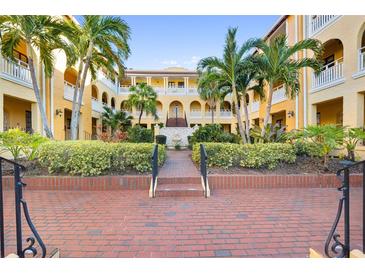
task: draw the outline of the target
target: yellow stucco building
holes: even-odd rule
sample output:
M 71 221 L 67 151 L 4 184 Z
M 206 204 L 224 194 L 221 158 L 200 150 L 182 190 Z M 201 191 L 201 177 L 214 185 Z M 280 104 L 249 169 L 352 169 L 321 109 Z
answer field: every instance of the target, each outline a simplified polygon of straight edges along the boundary
M 270 121 L 287 126 L 288 131 L 294 128 L 302 128 L 309 124 L 325 124 L 332 123 L 355 127 L 364 126 L 365 112 L 365 16 L 346 16 L 324 15 L 309 16 L 287 15 L 281 17 L 263 38 L 268 42 L 279 34 L 287 34 L 289 45 L 308 37 L 318 39 L 324 44 L 323 60 L 325 65 L 319 75 L 314 75 L 311 69 L 303 70 L 300 75 L 301 91 L 296 98 L 286 98 L 283 85 L 274 86 L 273 102 Z M 134 117 L 133 123 L 137 122 L 138 116 L 135 109 L 126 109 L 125 104 L 129 94 L 129 87 L 144 82 L 154 87 L 158 95 L 158 119 L 143 115 L 142 124 L 150 128 L 159 123 L 172 126 L 183 123 L 189 126 L 211 123 L 211 114 L 208 104 L 199 98 L 197 91 L 197 72 L 179 67 L 156 70 L 141 70 L 133 69 L 127 70 L 123 81 L 118 82 L 116 77 L 109 77 L 101 71 L 95 81 L 88 78 L 83 99 L 79 136 L 80 139 L 91 139 L 101 131 L 101 114 L 103 104 L 130 112 Z M 0 131 L 15 127 L 43 132 L 39 113 L 32 86 L 27 62 L 27 49 L 21 43 L 15 52 L 16 62 L 1 57 L 0 68 Z M 44 78 L 41 67 L 37 67 L 37 76 L 39 80 L 41 93 L 50 125 L 56 139 L 61 140 L 69 138 L 73 90 L 77 73 L 76 68 L 67 68 L 65 54 L 58 52 L 53 77 L 49 79 Z M 232 104 L 230 96 L 227 96 L 222 104 L 215 109 L 214 114 L 215 123 L 222 124 L 226 131 L 236 132 L 236 119 L 231 111 Z M 266 102 L 255 97 L 249 93 L 250 124 L 263 124 Z M 310 55 L 310 52 L 300 52 L 295 58 L 299 59 Z M 360 146 L 360 151 L 364 148 Z

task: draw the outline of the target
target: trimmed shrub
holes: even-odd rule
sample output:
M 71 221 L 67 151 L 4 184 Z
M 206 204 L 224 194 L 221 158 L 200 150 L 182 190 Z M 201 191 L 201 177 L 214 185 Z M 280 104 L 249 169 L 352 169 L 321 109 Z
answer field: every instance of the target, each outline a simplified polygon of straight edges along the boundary
M 233 143 L 237 142 L 237 138 L 235 138 L 235 135 L 230 133 L 224 132 L 222 126 L 218 124 L 209 124 L 204 126 L 200 126 L 193 134 L 191 138 L 191 142 L 192 144 L 202 142 L 218 142 Z
M 309 141 L 304 140 L 302 139 L 298 139 L 300 140 L 296 140 L 293 145 L 296 155 L 301 156 L 319 157 L 323 157 L 322 149 L 320 145 L 316 143 Z
M 157 135 L 155 136 L 156 142 L 157 144 L 166 145 L 166 143 L 167 137 L 164 135 Z
M 289 144 L 276 143 L 254 144 L 248 144 L 242 145 L 238 144 L 218 143 L 205 143 L 205 147 L 208 155 L 208 166 L 215 166 L 227 169 L 234 166 L 239 167 L 237 166 L 252 168 L 267 168 L 272 169 L 281 163 L 294 163 L 296 159 L 295 151 L 293 145 Z M 193 149 L 192 157 L 195 162 L 199 163 L 200 159 L 200 153 L 199 144 L 194 144 Z
M 135 126 L 128 129 L 128 141 L 132 143 L 152 143 L 153 141 L 153 133 L 151 129 L 149 129 L 142 127 L 138 125 L 135 125 Z
M 41 145 L 39 149 L 39 162 L 44 167 L 48 167 L 49 173 L 67 173 L 72 175 L 93 176 L 113 171 L 116 172 L 123 172 L 127 169 L 131 169 L 140 172 L 152 171 L 151 162 L 151 155 L 153 148 L 153 144 L 111 143 L 107 143 L 100 141 L 51 141 Z M 159 164 L 162 165 L 166 156 L 166 152 L 164 146 L 159 146 Z

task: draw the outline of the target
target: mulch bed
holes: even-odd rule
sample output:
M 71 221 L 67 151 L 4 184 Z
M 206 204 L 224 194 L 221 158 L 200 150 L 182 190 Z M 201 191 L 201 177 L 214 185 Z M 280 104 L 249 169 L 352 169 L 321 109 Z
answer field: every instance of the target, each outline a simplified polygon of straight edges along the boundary
M 296 162 L 292 164 L 283 163 L 278 165 L 279 166 L 272 170 L 262 168 L 258 169 L 250 168 L 236 167 L 232 167 L 228 169 L 225 169 L 217 167 L 208 167 L 208 174 L 248 174 L 252 175 L 257 174 L 274 174 L 278 175 L 297 174 L 335 174 L 339 169 L 343 168 L 343 164 L 339 163 L 343 161 L 337 158 L 333 158 L 329 159 L 328 165 L 328 169 L 325 169 L 323 165 L 323 160 L 320 158 L 313 158 L 305 156 L 297 156 Z M 355 167 L 351 168 L 351 173 L 362 173 L 362 166 L 360 165 Z

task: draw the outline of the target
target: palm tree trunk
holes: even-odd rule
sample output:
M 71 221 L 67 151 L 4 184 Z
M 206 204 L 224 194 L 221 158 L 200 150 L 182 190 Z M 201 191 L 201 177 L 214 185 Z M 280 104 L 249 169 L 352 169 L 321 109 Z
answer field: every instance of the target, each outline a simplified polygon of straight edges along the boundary
M 40 92 L 39 89 L 35 72 L 34 64 L 33 59 L 31 53 L 27 55 L 30 56 L 29 61 L 29 67 L 32 80 L 32 83 L 34 92 L 37 102 L 40 113 L 43 126 L 45 132 L 47 137 L 51 139 L 53 139 L 53 135 L 51 130 L 48 125 L 48 120 L 45 111 L 43 103 L 40 96 Z M 30 49 L 30 44 L 26 46 Z
M 75 88 L 73 96 L 72 106 L 71 123 L 71 139 L 73 139 L 72 136 L 76 135 L 77 137 L 78 127 L 78 123 L 76 123 L 76 128 L 75 126 L 75 122 L 77 118 L 75 117 L 74 113 L 76 113 L 77 106 L 78 100 L 78 95 L 79 91 L 81 74 L 82 74 L 83 70 L 83 62 L 80 62 L 77 76 Z M 75 139 L 77 138 L 76 136 Z
M 139 116 L 138 125 L 142 124 L 141 123 L 141 119 L 143 114 L 143 108 L 142 106 Z
M 212 124 L 214 124 L 214 110 L 215 109 L 211 108 L 211 114 Z
M 235 85 L 232 85 L 232 87 L 234 102 L 235 108 L 239 130 L 242 140 L 244 144 L 247 143 L 246 137 L 244 132 L 242 120 L 240 109 L 238 106 L 238 100 L 239 102 L 238 96 Z
M 85 62 L 85 67 L 84 65 L 81 81 L 81 83 L 78 95 L 78 99 L 75 105 L 75 108 L 72 114 L 71 121 L 71 137 L 72 141 L 77 139 L 77 134 L 79 126 L 80 112 L 83 95 L 87 75 L 89 67 L 92 54 L 93 44 L 94 43 L 90 43 L 89 46 L 87 56 Z M 74 89 L 77 89 L 77 85 L 76 88 Z
M 248 107 L 246 103 L 246 99 L 242 100 L 243 101 L 243 105 L 245 116 L 246 132 L 247 142 L 250 143 L 251 143 L 250 136 L 250 131 L 249 116 Z
M 271 109 L 272 103 L 272 95 L 273 97 L 272 90 L 272 82 L 270 82 L 269 88 L 269 92 L 267 101 L 266 112 L 265 114 L 263 127 L 261 133 L 262 138 L 265 134 L 265 131 L 266 127 L 268 124 L 270 116 Z

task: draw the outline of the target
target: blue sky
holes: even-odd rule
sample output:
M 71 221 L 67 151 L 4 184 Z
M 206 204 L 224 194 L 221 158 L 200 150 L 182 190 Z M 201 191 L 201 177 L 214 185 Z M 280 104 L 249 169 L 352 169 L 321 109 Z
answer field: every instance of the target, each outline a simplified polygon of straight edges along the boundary
M 209 56 L 221 56 L 226 32 L 228 27 L 238 27 L 238 42 L 241 43 L 250 38 L 257 37 L 262 37 L 280 16 L 245 16 L 121 16 L 129 25 L 132 31 L 130 45 L 132 53 L 128 60 L 125 63 L 128 68 L 139 69 L 159 69 L 171 66 L 180 66 L 192 69 L 196 67 L 197 61 L 201 58 Z

